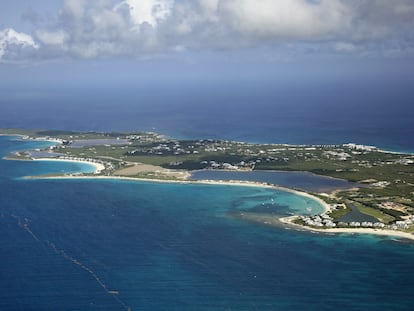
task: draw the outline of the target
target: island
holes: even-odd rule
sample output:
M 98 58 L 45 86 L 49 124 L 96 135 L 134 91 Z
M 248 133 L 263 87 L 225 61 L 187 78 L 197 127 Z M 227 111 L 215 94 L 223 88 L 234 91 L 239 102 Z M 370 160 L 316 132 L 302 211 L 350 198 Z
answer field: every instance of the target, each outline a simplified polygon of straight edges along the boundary
M 17 135 L 26 140 L 46 140 L 55 142 L 52 146 L 43 149 L 20 151 L 6 157 L 11 160 L 64 161 L 86 162 L 95 166 L 96 170 L 92 173 L 39 176 L 43 178 L 121 178 L 170 182 L 194 182 L 225 183 L 273 187 L 281 186 L 264 182 L 232 180 L 191 180 L 192 172 L 204 170 L 244 172 L 263 171 L 306 172 L 335 179 L 345 180 L 352 183 L 352 187 L 337 189 L 327 192 L 309 191 L 301 189 L 288 189 L 318 200 L 326 208 L 322 214 L 306 216 L 293 215 L 281 218 L 271 214 L 257 214 L 245 212 L 236 216 L 246 220 L 267 225 L 283 224 L 312 231 L 330 233 L 366 233 L 382 235 L 397 236 L 414 240 L 414 155 L 381 150 L 377 147 L 350 143 L 330 145 L 259 144 L 215 139 L 200 139 L 196 140 L 176 139 L 152 132 L 123 133 L 115 132 L 110 133 L 42 130 L 2 129 L 0 135 Z

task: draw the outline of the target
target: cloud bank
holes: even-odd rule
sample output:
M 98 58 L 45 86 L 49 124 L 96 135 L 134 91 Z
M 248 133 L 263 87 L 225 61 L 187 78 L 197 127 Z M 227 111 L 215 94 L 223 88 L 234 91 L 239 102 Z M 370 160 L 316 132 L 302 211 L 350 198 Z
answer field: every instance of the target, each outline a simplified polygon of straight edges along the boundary
M 391 52 L 396 56 L 412 53 L 414 38 L 414 2 L 410 0 L 234 0 L 100 0 L 93 1 L 79 0 L 65 0 L 53 23 L 40 25 L 36 23 L 31 34 L 24 34 L 10 29 L 0 30 L 0 58 L 3 62 L 29 58 L 45 59 L 66 57 L 81 58 L 93 58 L 119 56 L 141 57 L 186 51 L 234 49 L 253 47 L 286 45 L 300 47 L 309 44 L 318 46 L 333 53 L 384 53 Z

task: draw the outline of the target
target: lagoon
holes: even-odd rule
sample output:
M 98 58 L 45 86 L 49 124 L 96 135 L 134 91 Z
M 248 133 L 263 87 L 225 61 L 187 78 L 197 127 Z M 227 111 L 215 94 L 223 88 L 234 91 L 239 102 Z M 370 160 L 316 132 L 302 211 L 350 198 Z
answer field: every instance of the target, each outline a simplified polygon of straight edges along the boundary
M 414 300 L 412 295 L 413 279 L 414 243 L 402 240 L 364 235 L 323 235 L 249 223 L 232 216 L 234 211 L 260 211 L 269 206 L 276 214 L 306 213 L 306 207 L 298 197 L 266 188 L 219 185 L 174 184 L 112 180 L 23 180 L 20 176 L 71 170 L 65 162 L 29 162 L 0 160 L 0 261 L 0 310 L 125 310 L 129 307 L 133 310 L 315 310 L 377 310 L 382 307 L 391 310 L 411 310 Z M 0 136 L 0 150 L 1 154 L 27 147 L 25 142 L 12 141 Z

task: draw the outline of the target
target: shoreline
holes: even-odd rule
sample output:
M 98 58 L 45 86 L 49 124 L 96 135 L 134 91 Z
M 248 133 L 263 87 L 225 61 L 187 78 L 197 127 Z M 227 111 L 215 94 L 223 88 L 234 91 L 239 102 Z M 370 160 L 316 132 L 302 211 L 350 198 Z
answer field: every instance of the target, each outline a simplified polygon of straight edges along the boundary
M 98 174 L 102 172 L 105 168 L 104 164 L 96 163 L 88 161 L 66 159 L 50 158 L 30 158 L 32 159 L 28 159 L 28 161 L 47 161 L 64 162 L 68 162 L 84 164 L 90 165 L 95 167 L 95 171 L 93 172 L 94 174 Z
M 265 143 L 245 141 L 230 140 L 234 142 L 244 143 L 270 145 L 277 145 L 289 147 L 317 146 L 322 144 L 315 143 L 313 144 L 305 144 L 283 143 Z M 15 136 L 19 136 L 23 138 L 21 139 L 36 140 L 50 141 L 52 142 L 61 143 L 60 139 L 49 138 L 43 137 L 30 137 L 29 135 L 21 134 L 12 134 L 0 133 L 0 136 L 9 136 L 11 137 Z M 374 145 L 367 145 L 363 144 L 361 145 L 375 147 L 378 152 L 394 154 L 407 155 L 414 156 L 414 151 L 398 151 L 387 149 L 387 147 L 382 147 Z M 348 144 L 346 142 L 339 144 L 340 145 Z M 170 137 L 170 136 L 162 134 L 163 136 Z M 186 139 L 184 138 L 177 138 L 180 139 Z M 147 133 L 152 133 L 151 131 Z M 336 144 L 331 144 L 334 145 Z
M 335 187 L 335 189 L 324 192 L 316 190 L 314 191 L 308 191 L 310 192 L 317 193 L 322 195 L 327 194 L 331 194 L 338 191 L 346 190 L 350 190 L 367 186 L 357 181 L 356 182 L 341 178 L 325 175 L 320 175 L 309 171 L 303 170 L 244 170 L 232 170 L 222 169 L 218 170 L 210 169 L 198 169 L 200 170 L 188 171 L 191 177 L 193 173 L 204 172 L 213 172 L 217 171 L 221 172 L 238 173 L 255 173 L 253 172 L 262 173 L 260 172 L 269 173 L 279 173 L 296 174 L 294 173 L 301 174 L 306 174 L 310 175 L 314 177 L 324 178 L 335 181 L 348 182 L 346 183 L 356 184 L 349 187 L 339 188 L 341 187 Z M 292 188 L 285 187 L 281 186 L 283 188 L 294 190 L 298 190 L 299 192 L 303 192 L 307 193 L 305 188 L 304 190 Z M 246 182 L 250 182 L 247 179 Z M 254 183 L 256 181 L 250 181 Z
M 116 176 L 104 176 L 100 175 L 96 176 L 87 176 L 63 175 L 61 176 L 49 176 L 45 177 L 39 176 L 30 176 L 24 177 L 30 179 L 75 179 L 118 180 L 153 183 L 163 183 L 205 185 L 232 186 L 253 187 L 279 190 L 292 193 L 296 195 L 309 198 L 316 201 L 325 209 L 321 214 L 328 213 L 331 209 L 328 203 L 319 198 L 309 193 L 296 190 L 279 186 L 256 182 L 248 182 L 232 180 L 227 181 L 219 180 L 172 180 L 152 179 Z M 367 234 L 380 236 L 404 238 L 414 241 L 414 234 L 386 229 L 362 228 L 333 228 L 321 229 L 308 227 L 293 223 L 293 220 L 299 216 L 294 216 L 282 217 L 277 219 L 283 224 L 306 231 L 327 234 Z
M 188 180 L 160 179 L 140 178 L 121 176 L 105 176 L 101 175 L 93 176 L 67 175 L 61 175 L 59 176 L 27 176 L 24 178 L 31 179 L 92 179 L 115 180 L 121 180 L 141 182 L 156 183 L 164 183 L 187 184 L 221 185 L 234 186 L 251 187 L 264 188 L 278 190 L 287 192 L 292 193 L 296 195 L 304 197 L 309 198 L 316 201 L 321 205 L 324 210 L 323 214 L 330 210 L 330 205 L 318 197 L 306 192 L 284 187 L 265 183 L 247 181 L 229 180 Z
M 42 176 L 26 176 L 25 179 L 96 179 L 119 180 L 154 183 L 167 183 L 190 184 L 222 185 L 256 187 L 279 190 L 292 193 L 300 196 L 309 198 L 318 202 L 324 210 L 321 214 L 325 214 L 331 210 L 330 205 L 320 198 L 307 192 L 266 183 L 251 181 L 227 180 L 195 180 L 183 179 L 183 180 L 148 178 L 139 178 L 124 176 L 117 176 L 111 175 L 107 176 L 101 175 L 77 175 L 72 175 Z M 392 236 L 414 240 L 414 234 L 386 229 L 362 228 L 332 228 L 322 229 L 299 225 L 292 222 L 299 216 L 291 216 L 289 217 L 278 218 L 280 222 L 307 231 L 322 233 L 366 234 L 386 236 Z M 50 161 L 73 162 L 90 165 L 95 167 L 94 173 L 80 173 L 83 174 L 99 174 L 106 168 L 103 164 L 91 162 L 86 160 L 77 160 L 53 158 L 32 158 L 26 160 L 39 161 Z M 44 137 L 33 138 L 34 141 L 48 141 L 60 144 L 62 142 L 57 139 L 51 139 Z M 0 136 L 20 136 L 22 140 L 31 139 L 28 136 L 20 134 L 0 134 Z M 390 152 L 384 150 L 376 149 L 381 152 Z M 334 179 L 338 178 L 330 177 Z
M 211 171 L 214 172 L 214 171 L 229 172 L 238 172 L 242 173 L 249 172 L 265 172 L 286 173 L 293 173 L 291 174 L 300 173 L 306 173 L 313 176 L 326 178 L 340 181 L 344 181 L 352 183 L 358 183 L 356 182 L 352 182 L 345 179 L 340 178 L 326 175 L 320 175 L 309 171 L 303 170 L 278 170 L 274 169 L 268 170 L 259 170 L 261 169 L 256 170 L 252 169 L 253 170 L 235 170 L 223 169 L 217 170 L 206 168 L 208 169 L 200 169 L 192 171 L 191 172 L 191 173 Z
M 61 143 L 61 140 L 56 138 L 49 138 L 38 136 L 40 137 L 32 137 L 27 134 L 17 134 L 9 133 L 11 134 L 0 133 L 0 137 L 21 137 L 23 141 L 24 140 L 41 141 L 49 141 L 54 142 Z
M 19 134 L 8 134 L 0 133 L 0 137 L 8 137 L 6 136 L 13 137 L 19 136 L 22 137 L 28 137 L 27 135 Z
M 291 216 L 279 218 L 279 221 L 284 224 L 306 231 L 317 233 L 322 233 L 326 234 L 330 233 L 339 234 L 367 234 L 380 236 L 395 237 L 407 239 L 414 241 L 414 234 L 406 232 L 399 231 L 386 229 L 364 228 L 331 228 L 321 229 L 300 225 L 292 222 L 299 216 Z

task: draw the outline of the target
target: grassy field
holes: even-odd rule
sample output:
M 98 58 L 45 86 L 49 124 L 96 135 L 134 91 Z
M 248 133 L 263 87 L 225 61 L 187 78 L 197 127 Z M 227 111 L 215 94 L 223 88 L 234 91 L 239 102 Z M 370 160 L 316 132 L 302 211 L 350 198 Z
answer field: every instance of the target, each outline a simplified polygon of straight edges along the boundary
M 352 209 L 348 207 L 344 208 L 338 209 L 332 211 L 329 215 L 335 220 L 336 220 L 344 216 L 352 211 Z
M 395 219 L 393 216 L 386 214 L 381 211 L 380 210 L 365 206 L 364 205 L 357 202 L 354 202 L 354 204 L 361 213 L 371 216 L 386 224 L 391 222 L 395 220 Z

